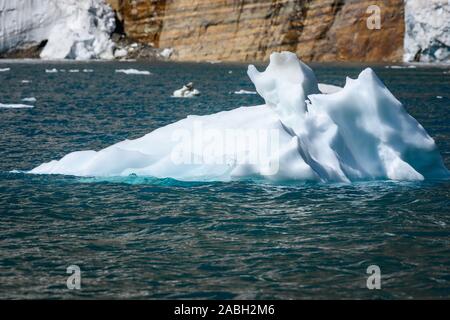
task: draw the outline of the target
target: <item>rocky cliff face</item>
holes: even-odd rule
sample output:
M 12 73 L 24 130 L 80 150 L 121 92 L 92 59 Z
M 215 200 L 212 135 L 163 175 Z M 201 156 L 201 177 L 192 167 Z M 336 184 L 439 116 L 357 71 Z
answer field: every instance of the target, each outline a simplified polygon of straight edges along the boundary
M 149 43 L 161 48 L 168 47 L 174 48 L 173 58 L 177 60 L 266 60 L 272 51 L 287 50 L 295 52 L 305 61 L 401 61 L 403 54 L 404 25 L 404 7 L 403 0 L 217 0 L 213 1 L 199 0 L 109 0 L 123 24 L 125 33 L 130 37 L 138 41 Z M 380 7 L 381 29 L 368 29 L 367 20 L 371 14 L 366 11 L 370 5 L 376 5 Z

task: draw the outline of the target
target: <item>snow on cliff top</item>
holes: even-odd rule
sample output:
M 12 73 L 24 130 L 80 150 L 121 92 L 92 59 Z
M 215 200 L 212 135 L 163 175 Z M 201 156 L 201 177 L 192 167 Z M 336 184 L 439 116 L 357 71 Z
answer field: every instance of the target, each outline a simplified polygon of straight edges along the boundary
M 104 0 L 31 0 L 27 1 L 7 0 L 0 0 L 0 52 L 20 48 L 26 48 L 48 40 L 41 54 L 41 58 L 48 59 L 76 59 L 80 60 L 91 59 L 113 59 L 114 44 L 109 37 L 114 30 L 115 26 L 114 12 Z

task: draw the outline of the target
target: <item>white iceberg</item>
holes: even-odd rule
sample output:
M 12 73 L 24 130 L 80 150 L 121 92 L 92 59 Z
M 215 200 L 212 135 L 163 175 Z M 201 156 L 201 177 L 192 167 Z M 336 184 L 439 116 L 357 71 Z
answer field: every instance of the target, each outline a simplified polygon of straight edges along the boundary
M 35 107 L 31 105 L 19 104 L 6 104 L 0 103 L 0 108 L 11 109 L 21 109 L 28 108 L 32 108 Z
M 135 69 L 118 69 L 114 71 L 117 73 L 123 73 L 129 75 L 149 75 L 152 73 L 148 71 L 143 71 Z
M 23 98 L 22 101 L 27 102 L 35 102 L 38 100 L 34 97 L 26 97 L 28 98 Z
M 40 56 L 44 59 L 75 59 L 79 60 L 92 59 L 112 59 L 114 44 L 110 37 L 115 28 L 115 19 L 113 9 L 103 0 L 31 0 L 24 1 L 10 0 L 0 0 L 0 52 L 16 49 L 26 48 L 33 45 L 45 44 Z
M 46 69 L 45 72 L 48 73 L 56 73 L 59 71 L 55 68 L 51 69 Z M 63 71 L 62 69 L 61 71 Z
M 173 48 L 165 48 L 158 54 L 162 57 L 166 59 L 169 59 L 173 53 Z
M 252 91 L 241 89 L 242 90 L 235 91 L 234 94 L 242 95 L 247 94 L 257 94 L 257 92 L 256 91 Z
M 5 72 L 10 71 L 10 68 L 0 68 L 0 72 Z
M 189 82 L 189 83 L 185 85 L 180 89 L 174 91 L 172 96 L 174 97 L 181 98 L 191 98 L 200 95 L 200 91 L 194 88 L 194 86 L 192 82 Z
M 80 176 L 99 176 L 103 177 L 137 175 L 200 181 L 223 181 L 252 178 L 279 182 L 292 181 L 346 182 L 362 180 L 415 180 L 449 178 L 449 173 L 445 166 L 434 141 L 417 121 L 407 113 L 401 104 L 369 68 L 362 71 L 357 79 L 347 78 L 345 87 L 332 94 L 321 94 L 313 71 L 297 59 L 296 54 L 285 52 L 271 54 L 270 64 L 264 72 L 258 72 L 254 66 L 249 66 L 248 75 L 255 85 L 257 92 L 265 99 L 265 105 L 239 108 L 206 116 L 192 116 L 161 128 L 135 140 L 125 140 L 99 151 L 83 151 L 73 152 L 60 159 L 45 163 L 31 170 L 34 174 L 62 174 Z
M 127 56 L 128 55 L 128 51 L 125 49 L 117 49 L 116 51 L 115 49 L 114 56 L 116 58 L 123 58 Z

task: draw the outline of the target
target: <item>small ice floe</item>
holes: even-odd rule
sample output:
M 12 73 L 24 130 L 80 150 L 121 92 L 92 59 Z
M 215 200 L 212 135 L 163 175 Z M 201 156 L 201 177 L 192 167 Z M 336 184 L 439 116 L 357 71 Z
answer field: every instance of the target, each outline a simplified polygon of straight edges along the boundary
M 235 90 L 234 94 L 242 95 L 245 94 L 249 94 L 253 95 L 258 93 L 255 91 L 251 91 L 240 89 L 242 90 L 236 91 Z
M 5 72 L 10 71 L 10 68 L 0 68 L 0 72 Z
M 35 102 L 37 101 L 35 97 L 25 97 L 27 98 L 23 98 L 22 101 L 27 102 Z
M 234 72 L 230 70 L 229 69 L 228 74 L 232 74 Z
M 413 69 L 417 68 L 416 66 L 412 65 L 406 66 L 394 65 L 392 66 L 387 66 L 384 68 L 390 69 L 388 68 L 393 69 Z
M 80 71 L 77 69 L 70 69 L 69 72 L 72 73 L 77 73 Z
M 443 96 L 436 96 L 437 99 L 443 99 Z
M 220 60 L 211 60 L 206 62 L 209 62 L 207 63 L 214 64 L 218 64 L 223 62 Z
M 174 50 L 172 49 L 174 48 L 165 48 L 158 54 L 162 57 L 166 59 L 169 59 L 171 55 L 172 55 Z
M 152 74 L 148 71 L 143 71 L 135 69 L 118 69 L 114 71 L 117 73 L 123 73 L 129 75 L 148 75 Z
M 48 73 L 56 73 L 59 71 L 55 68 L 51 69 L 45 69 L 45 72 Z
M 11 109 L 19 109 L 28 108 L 32 108 L 35 106 L 23 104 L 4 104 L 0 103 L 0 108 Z
M 21 83 L 25 84 L 33 82 L 30 80 L 21 80 Z
M 332 94 L 340 91 L 344 88 L 341 87 L 329 84 L 319 83 L 318 86 L 319 90 L 324 94 Z
M 196 88 L 195 90 L 194 86 L 193 82 L 189 82 L 189 83 L 185 85 L 180 89 L 174 91 L 173 93 L 173 97 L 189 98 L 192 97 L 199 95 L 200 93 Z
M 66 72 L 66 70 L 65 69 L 61 69 L 58 71 L 62 72 Z
M 86 73 L 91 73 L 95 70 L 91 69 L 83 69 L 83 72 Z
M 128 51 L 126 49 L 122 48 L 115 50 L 114 55 L 115 58 L 123 58 L 127 56 L 128 55 Z

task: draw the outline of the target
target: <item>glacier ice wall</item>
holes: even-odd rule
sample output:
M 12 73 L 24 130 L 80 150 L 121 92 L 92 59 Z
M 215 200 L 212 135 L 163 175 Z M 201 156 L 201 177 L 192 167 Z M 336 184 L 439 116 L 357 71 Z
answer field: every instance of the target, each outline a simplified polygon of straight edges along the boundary
M 417 61 L 418 62 L 450 62 L 450 0 L 405 0 L 405 28 L 404 51 L 404 60 L 407 62 Z
M 29 172 L 36 174 L 60 174 L 80 176 L 121 176 L 136 175 L 199 181 L 226 181 L 245 178 L 254 178 L 275 181 L 301 181 L 346 182 L 364 180 L 418 180 L 447 178 L 449 173 L 445 166 L 434 141 L 425 130 L 403 107 L 370 68 L 363 70 L 357 79 L 347 78 L 345 87 L 328 94 L 321 94 L 313 71 L 289 52 L 271 54 L 269 67 L 262 73 L 253 66 L 249 66 L 248 75 L 267 104 L 260 106 L 242 107 L 229 111 L 203 116 L 192 116 L 156 130 L 138 139 L 122 141 L 99 151 L 92 150 L 72 152 L 60 159 L 44 163 Z
M 13 0 L 0 0 L 0 52 L 16 49 L 25 48 L 38 44 L 45 40 L 49 40 L 41 53 L 41 58 L 48 59 L 112 59 L 114 46 L 110 36 L 115 27 L 114 13 L 104 0 L 25 0 L 21 1 Z

